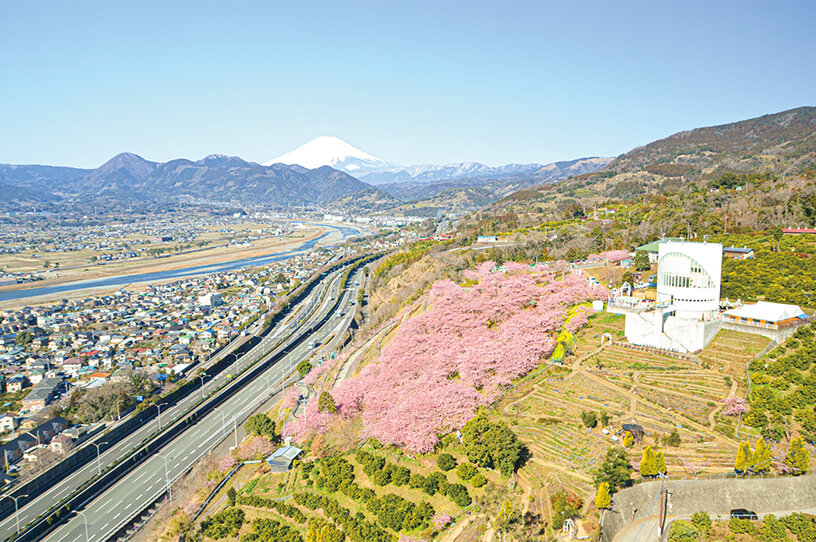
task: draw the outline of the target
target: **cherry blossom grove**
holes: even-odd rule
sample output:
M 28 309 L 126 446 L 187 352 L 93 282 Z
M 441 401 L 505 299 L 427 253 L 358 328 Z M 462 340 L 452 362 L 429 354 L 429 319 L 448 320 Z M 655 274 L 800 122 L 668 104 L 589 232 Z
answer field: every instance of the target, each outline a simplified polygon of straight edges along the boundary
M 507 264 L 497 273 L 492 262 L 487 262 L 469 275 L 473 286 L 461 287 L 450 280 L 437 281 L 430 290 L 427 310 L 403 323 L 389 344 L 383 348 L 379 361 L 365 366 L 357 376 L 342 383 L 332 391 L 340 415 L 347 417 L 362 415 L 364 436 L 376 438 L 384 443 L 402 446 L 413 452 L 429 451 L 438 441 L 438 436 L 461 428 L 475 413 L 478 408 L 496 401 L 505 388 L 549 357 L 555 348 L 557 332 L 564 328 L 574 331 L 587 322 L 587 311 L 571 309 L 574 305 L 608 296 L 604 288 L 589 286 L 585 278 L 577 274 L 555 274 L 552 269 L 564 270 L 561 266 L 554 267 Z M 301 441 L 313 433 L 323 431 L 334 415 L 318 411 L 316 401 L 310 399 L 303 416 L 288 429 Z
M 587 259 L 590 260 L 596 259 L 601 260 L 606 260 L 610 262 L 618 262 L 623 260 L 629 258 L 631 252 L 627 250 L 609 250 L 611 251 L 606 251 L 599 254 L 590 254 Z

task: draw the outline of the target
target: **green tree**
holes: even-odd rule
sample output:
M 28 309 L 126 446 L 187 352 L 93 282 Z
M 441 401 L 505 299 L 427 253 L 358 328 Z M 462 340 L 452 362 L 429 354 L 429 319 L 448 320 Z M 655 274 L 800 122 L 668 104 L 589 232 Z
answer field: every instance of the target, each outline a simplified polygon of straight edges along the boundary
M 21 346 L 25 346 L 29 344 L 33 339 L 32 333 L 26 330 L 25 331 L 19 332 L 16 336 L 14 341 L 16 345 Z
M 483 474 L 478 472 L 469 480 L 472 486 L 478 488 L 484 486 L 487 482 L 487 480 Z
M 621 286 L 623 283 L 627 283 L 631 286 L 634 282 L 634 278 L 630 271 L 626 270 L 623 274 L 621 281 Z
M 637 251 L 635 256 L 634 263 L 635 269 L 638 271 L 649 271 L 651 268 L 651 266 L 648 253 L 644 251 Z
M 737 472 L 745 472 L 750 467 L 752 455 L 750 444 L 748 441 L 743 441 L 739 444 L 735 460 L 735 465 L 734 467 Z
M 678 447 L 681 443 L 681 439 L 678 432 L 676 428 L 674 428 L 671 433 L 663 438 L 663 444 L 672 447 Z
M 337 409 L 335 401 L 332 395 L 327 391 L 323 391 L 320 395 L 318 401 L 318 410 L 321 412 L 325 412 L 336 413 Z
M 235 488 L 231 486 L 227 491 L 227 497 L 230 506 L 235 506 L 236 498 L 237 496 Z
M 460 463 L 456 468 L 457 474 L 460 479 L 464 481 L 468 481 L 476 475 L 478 471 L 475 466 L 469 463 Z
M 449 471 L 456 467 L 456 460 L 451 454 L 443 453 L 438 456 L 437 460 L 437 464 L 440 469 L 444 471 Z
M 804 474 L 808 472 L 809 468 L 809 454 L 805 448 L 802 438 L 798 436 L 791 440 L 785 460 L 785 464 L 794 470 L 798 474 Z
M 608 483 L 611 492 L 615 492 L 619 488 L 627 484 L 630 480 L 631 467 L 628 460 L 628 455 L 625 449 L 620 447 L 610 447 L 607 451 L 605 458 L 594 474 L 594 482 L 598 486 L 603 483 Z
M 664 474 L 667 472 L 667 468 L 664 453 L 660 448 L 655 453 L 655 464 L 657 473 Z
M 498 470 L 506 477 L 510 476 L 521 462 L 525 449 L 523 445 L 509 428 L 501 422 L 491 423 L 483 413 L 480 414 L 467 422 L 462 430 L 462 449 L 470 461 L 483 468 L 492 468 Z
M 297 370 L 300 377 L 303 377 L 310 372 L 313 367 L 309 360 L 302 360 L 297 366 Z
M 651 446 L 647 446 L 643 451 L 641 460 L 639 464 L 639 471 L 642 476 L 651 477 L 656 476 L 658 472 L 657 457 Z
M 595 506 L 599 509 L 603 509 L 611 507 L 611 502 L 610 487 L 608 482 L 604 482 L 599 485 L 595 499 Z
M 588 428 L 593 428 L 597 426 L 598 421 L 596 412 L 592 411 L 583 411 L 580 416 L 582 421 L 583 425 Z
M 691 516 L 691 521 L 698 533 L 701 540 L 706 540 L 712 525 L 712 521 L 709 515 L 703 511 L 698 511 Z
M 270 418 L 266 413 L 258 413 L 250 416 L 245 425 L 246 432 L 251 435 L 266 436 L 272 439 L 276 439 L 277 438 L 275 421 Z
M 604 410 L 602 410 L 599 415 L 599 419 L 602 426 L 608 426 L 611 420 L 611 418 L 608 413 Z
M 757 442 L 756 448 L 753 454 L 752 461 L 751 470 L 758 473 L 769 471 L 771 466 L 771 455 L 769 447 L 766 444 L 764 438 L 760 438 Z
M 627 431 L 626 431 L 624 435 L 624 438 L 623 443 L 626 448 L 631 448 L 634 444 L 634 438 L 631 432 Z

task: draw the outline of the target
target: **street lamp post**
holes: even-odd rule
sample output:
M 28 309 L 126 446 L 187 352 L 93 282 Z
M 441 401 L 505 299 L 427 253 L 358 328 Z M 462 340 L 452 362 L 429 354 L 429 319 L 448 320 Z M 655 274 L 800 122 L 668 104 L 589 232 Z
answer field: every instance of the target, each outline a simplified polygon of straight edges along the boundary
M 165 406 L 168 404 L 166 403 L 161 403 L 160 404 L 156 404 L 152 405 L 157 407 L 158 412 L 158 428 L 160 432 L 162 428 L 161 419 L 161 406 Z
M 221 413 L 222 421 L 222 425 L 221 430 L 223 433 L 226 429 L 225 415 L 223 411 L 219 411 L 220 415 Z
M 233 418 L 234 426 L 234 427 L 235 448 L 239 447 L 238 446 L 237 424 L 237 415 Z
M 84 511 L 78 511 L 78 514 L 83 518 L 85 529 L 85 536 L 86 542 L 89 542 L 89 538 L 88 529 L 87 519 L 84 514 Z
M 100 446 L 104 444 L 109 444 L 106 442 L 103 442 L 99 443 L 90 443 L 95 446 L 97 451 L 97 456 L 98 474 L 101 475 L 101 471 L 100 452 Z
M 18 534 L 20 530 L 18 500 L 29 496 L 26 494 L 15 497 L 11 495 L 5 495 L 2 497 L 7 497 L 13 500 L 15 504 L 16 531 Z
M 166 485 L 169 499 L 172 503 L 172 489 L 170 483 L 169 476 L 169 472 L 167 458 L 157 452 L 156 455 L 164 460 L 165 467 L 165 471 Z
M 202 401 L 204 398 L 204 380 L 208 375 L 205 373 L 201 373 L 203 374 L 198 375 L 198 377 L 201 381 L 201 395 Z

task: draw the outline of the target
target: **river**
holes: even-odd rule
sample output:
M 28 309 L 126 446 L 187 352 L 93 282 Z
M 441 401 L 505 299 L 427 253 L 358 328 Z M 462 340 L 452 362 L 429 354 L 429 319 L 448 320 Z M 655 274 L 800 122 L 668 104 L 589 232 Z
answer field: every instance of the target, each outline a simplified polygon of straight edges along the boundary
M 315 247 L 320 240 L 328 236 L 331 232 L 325 232 L 319 236 L 302 243 L 293 250 L 254 257 L 197 266 L 154 272 L 112 276 L 68 283 L 46 287 L 0 292 L 0 302 L 61 293 L 92 288 L 113 288 L 135 283 L 145 283 L 158 282 L 173 279 L 236 270 L 249 267 L 255 267 L 289 259 Z M 308 224 L 332 228 L 341 233 L 344 239 L 357 236 L 363 235 L 363 231 L 353 227 L 322 224 Z

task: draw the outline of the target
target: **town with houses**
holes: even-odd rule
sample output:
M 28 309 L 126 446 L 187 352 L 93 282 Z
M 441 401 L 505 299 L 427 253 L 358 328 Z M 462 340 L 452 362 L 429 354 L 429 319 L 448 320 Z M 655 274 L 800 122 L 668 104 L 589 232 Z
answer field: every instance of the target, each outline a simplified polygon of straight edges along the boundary
M 275 305 L 277 298 L 284 296 L 321 267 L 342 257 L 372 250 L 393 250 L 416 238 L 412 232 L 396 230 L 393 235 L 331 248 L 316 248 L 289 259 L 260 267 L 205 275 L 140 288 L 122 289 L 107 294 L 0 311 L 0 435 L 5 484 L 11 484 L 22 470 L 29 468 L 36 472 L 43 448 L 58 456 L 70 452 L 81 437 L 95 424 L 114 421 L 114 417 L 84 420 L 76 424 L 54 413 L 66 407 L 77 392 L 85 393 L 109 384 L 126 382 L 135 374 L 143 375 L 150 383 L 145 389 L 155 393 L 176 380 L 190 375 L 190 369 L 227 343 L 241 336 L 245 329 Z

